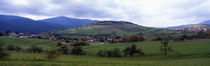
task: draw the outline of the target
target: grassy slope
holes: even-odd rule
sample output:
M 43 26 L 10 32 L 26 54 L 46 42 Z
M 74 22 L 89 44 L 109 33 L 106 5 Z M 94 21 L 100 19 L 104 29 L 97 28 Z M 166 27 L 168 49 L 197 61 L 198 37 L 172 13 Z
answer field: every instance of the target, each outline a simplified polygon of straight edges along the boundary
M 148 34 L 159 33 L 170 33 L 175 32 L 175 31 L 164 29 L 153 28 L 140 26 L 133 24 L 127 24 L 123 25 L 119 24 L 108 24 L 104 25 L 92 24 L 94 25 L 89 25 L 82 27 L 74 29 L 68 30 L 60 31 L 57 33 L 70 34 L 86 34 L 90 35 L 99 34 L 111 34 L 109 33 L 116 32 L 118 35 L 122 36 L 126 35 L 135 34 L 142 33 L 148 35 Z
M 89 54 L 87 55 L 92 55 L 96 53 L 99 49 L 105 49 L 109 50 L 117 47 L 122 49 L 130 44 L 137 44 L 139 48 L 141 48 L 147 55 L 147 56 L 139 57 L 133 57 L 113 58 L 106 58 L 91 56 L 85 56 L 65 55 L 61 55 L 58 59 L 50 61 L 44 60 L 45 56 L 44 54 L 39 54 L 19 53 L 11 53 L 11 54 L 10 58 L 14 60 L 8 60 L 0 61 L 0 66 L 19 66 L 17 65 L 26 66 L 32 65 L 37 66 L 43 66 L 41 65 L 49 66 L 53 66 L 51 65 L 58 66 L 208 66 L 210 63 L 209 64 L 210 58 L 210 41 L 209 39 L 205 39 L 203 40 L 194 40 L 185 42 L 175 43 L 170 43 L 170 46 L 173 47 L 174 51 L 176 55 L 173 54 L 169 56 L 165 57 L 160 55 L 156 55 L 156 54 L 160 54 L 159 48 L 161 43 L 157 42 L 148 42 L 150 41 L 131 43 L 124 43 L 106 44 L 98 45 L 94 44 L 93 46 L 89 46 L 83 47 Z M 50 43 L 48 43 L 50 41 L 45 40 L 35 39 L 22 39 L 16 38 L 0 37 L 2 41 L 3 41 L 7 44 L 12 44 L 12 42 L 24 46 L 28 47 L 32 44 L 36 44 L 39 46 L 47 47 L 50 46 L 54 46 Z M 47 43 L 45 43 L 39 44 L 39 42 L 47 42 Z M 39 59 L 37 60 L 32 60 L 34 59 Z M 148 55 L 150 55 L 152 56 L 148 56 Z
M 56 44 L 56 42 L 51 41 L 47 40 L 35 39 L 29 38 L 31 39 L 22 38 L 8 37 L 0 37 L 0 41 L 2 41 L 2 42 L 7 44 L 5 45 L 11 45 L 9 44 L 13 45 L 20 46 L 24 48 L 27 48 L 33 45 L 35 45 L 40 46 L 44 48 L 48 48 L 52 46 L 55 46 Z

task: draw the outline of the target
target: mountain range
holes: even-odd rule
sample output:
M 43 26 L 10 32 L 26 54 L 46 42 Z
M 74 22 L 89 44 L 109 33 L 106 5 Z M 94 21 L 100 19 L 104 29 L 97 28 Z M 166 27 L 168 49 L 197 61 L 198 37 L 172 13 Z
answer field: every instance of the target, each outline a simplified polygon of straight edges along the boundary
M 88 24 L 98 22 L 97 20 L 82 19 L 78 19 L 66 17 L 64 16 L 61 16 L 57 17 L 47 19 L 41 20 L 38 21 L 45 22 L 59 25 L 60 25 L 64 26 L 62 27 L 66 29 L 79 27 L 84 26 Z
M 34 20 L 27 18 L 18 16 L 6 15 L 0 15 L 0 31 L 4 31 L 19 32 L 36 33 L 46 32 L 54 30 L 60 30 L 69 29 L 77 27 L 80 27 L 86 25 L 90 23 L 97 22 L 96 20 L 80 19 L 71 18 L 60 16 L 62 17 L 48 18 L 50 19 L 38 20 Z
M 121 35 L 132 34 L 142 33 L 145 34 L 150 34 L 155 32 L 158 33 L 167 31 L 171 31 L 164 28 L 163 29 L 157 28 L 146 27 L 131 23 L 132 22 L 120 21 L 100 21 L 96 20 L 84 19 L 71 18 L 63 16 L 56 17 L 40 20 L 34 20 L 27 18 L 18 16 L 6 15 L 0 15 L 0 31 L 9 31 L 7 30 L 14 32 L 21 32 L 34 33 L 38 33 L 47 32 L 55 30 L 62 30 L 59 32 L 68 33 L 81 33 L 86 34 L 90 33 L 94 34 L 99 33 L 97 34 L 106 33 L 116 32 Z M 187 29 L 187 27 L 191 26 L 189 29 L 193 28 L 191 27 L 196 27 L 192 29 L 197 29 L 197 27 L 191 25 L 203 25 L 202 28 L 210 27 L 210 20 L 206 21 L 205 21 L 198 24 L 191 24 L 178 26 L 172 27 L 167 27 L 170 29 L 179 29 L 183 28 Z M 71 29 L 74 28 L 76 29 Z M 206 27 L 203 27 L 204 26 Z M 67 29 L 69 30 L 66 30 Z

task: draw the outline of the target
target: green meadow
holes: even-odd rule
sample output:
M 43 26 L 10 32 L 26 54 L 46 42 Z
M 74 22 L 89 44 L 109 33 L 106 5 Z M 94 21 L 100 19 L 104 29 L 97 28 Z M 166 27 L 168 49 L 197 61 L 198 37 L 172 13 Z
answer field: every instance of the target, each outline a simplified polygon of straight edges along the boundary
M 176 42 L 170 41 L 169 46 L 174 50 L 170 52 L 168 56 L 163 56 L 161 51 L 160 50 L 161 43 L 158 41 L 145 41 L 141 42 L 121 43 L 110 43 L 112 44 L 107 43 L 103 43 L 95 42 L 90 44 L 92 45 L 82 47 L 87 53 L 87 55 L 70 55 L 72 54 L 67 55 L 63 55 L 61 54 L 58 58 L 51 60 L 47 60 L 46 57 L 45 53 L 39 53 L 39 54 L 19 52 L 20 53 L 14 52 L 9 52 L 10 55 L 8 60 L 0 60 L 0 66 L 209 66 L 210 64 L 210 39 L 202 39 L 198 40 L 188 40 L 184 42 Z M 47 40 L 37 39 L 30 39 L 32 38 L 26 39 L 22 38 L 6 37 L 0 37 L 0 41 L 6 44 L 3 46 L 11 45 L 15 45 L 20 46 L 23 48 L 27 48 L 31 46 L 32 45 L 36 45 L 45 49 L 48 49 L 56 46 L 56 42 Z M 144 56 L 136 57 L 100 57 L 96 56 L 96 54 L 100 49 L 107 50 L 111 50 L 115 48 L 119 48 L 121 51 L 128 46 L 132 45 L 130 44 L 136 44 L 145 54 Z

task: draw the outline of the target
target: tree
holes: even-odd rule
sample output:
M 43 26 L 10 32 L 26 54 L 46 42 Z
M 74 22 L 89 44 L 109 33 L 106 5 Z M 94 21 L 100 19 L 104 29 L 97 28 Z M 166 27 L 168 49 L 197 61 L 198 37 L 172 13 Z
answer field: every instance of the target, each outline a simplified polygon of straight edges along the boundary
M 208 35 L 210 39 L 210 32 L 208 32 Z
M 167 39 L 162 39 L 161 42 L 162 43 L 161 47 L 161 51 L 163 51 L 165 57 L 166 55 L 167 57 L 168 51 L 172 51 L 172 49 L 168 46 L 169 40 Z
M 59 39 L 57 42 L 57 46 L 62 46 L 62 43 Z
M 0 36 L 3 36 L 4 35 L 1 31 L 0 34 Z
M 5 49 L 3 47 L 3 43 L 0 42 L 0 59 L 3 59 L 9 56 L 9 54 L 5 52 Z
M 125 56 L 133 56 L 131 57 L 136 56 L 143 56 L 144 54 L 140 48 L 139 50 L 135 44 L 134 44 L 132 45 L 130 46 L 132 47 L 128 47 L 124 49 L 124 52 Z

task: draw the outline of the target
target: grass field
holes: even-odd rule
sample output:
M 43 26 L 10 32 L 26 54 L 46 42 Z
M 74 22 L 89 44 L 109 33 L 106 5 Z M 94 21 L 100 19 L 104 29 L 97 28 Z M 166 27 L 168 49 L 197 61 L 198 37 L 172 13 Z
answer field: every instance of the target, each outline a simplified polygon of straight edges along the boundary
M 149 41 L 140 42 L 126 43 L 115 43 L 111 44 L 105 43 L 94 43 L 90 46 L 83 47 L 84 50 L 87 51 L 88 55 L 83 56 L 75 55 L 60 55 L 57 59 L 53 60 L 46 60 L 45 58 L 45 54 L 43 53 L 39 54 L 23 53 L 24 52 L 16 53 L 17 52 L 10 53 L 10 60 L 1 60 L 0 62 L 0 66 L 209 66 L 210 64 L 210 39 L 203 39 L 201 40 L 193 40 L 182 42 L 170 42 L 170 47 L 172 47 L 174 51 L 169 55 L 165 57 L 164 55 L 163 57 L 160 51 L 160 42 L 154 41 L 153 42 Z M 129 44 L 135 44 L 146 54 L 145 56 L 137 57 L 123 57 L 117 58 L 99 57 L 95 56 L 96 52 L 101 49 L 110 50 L 116 48 L 123 50 L 126 47 L 131 45 Z M 49 48 L 55 45 L 55 42 L 50 41 L 46 40 L 36 39 L 26 39 L 18 38 L 4 37 L 0 37 L 1 41 L 2 41 L 7 44 L 13 44 L 18 45 L 24 47 L 29 47 L 34 44 L 35 44 L 44 48 Z

